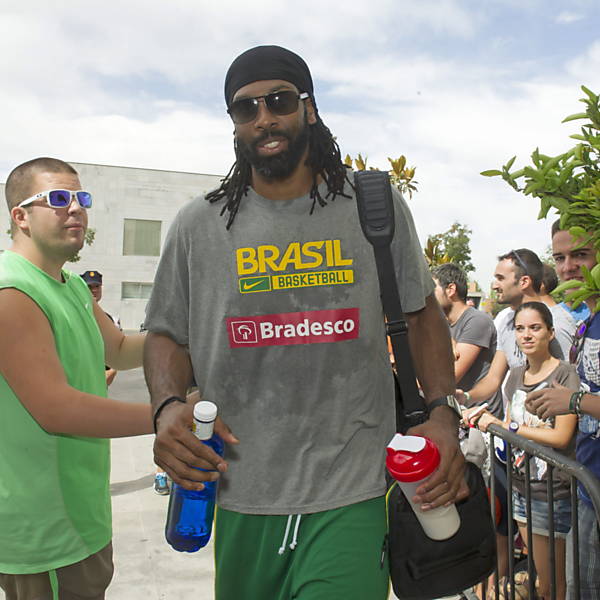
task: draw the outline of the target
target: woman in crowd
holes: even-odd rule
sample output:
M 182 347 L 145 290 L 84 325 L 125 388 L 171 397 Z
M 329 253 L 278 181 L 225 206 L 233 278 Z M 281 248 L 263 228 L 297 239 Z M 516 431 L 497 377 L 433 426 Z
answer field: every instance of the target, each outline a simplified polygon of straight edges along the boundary
M 508 403 L 505 421 L 501 421 L 487 411 L 474 415 L 472 422 L 485 432 L 490 424 L 497 424 L 526 438 L 553 448 L 566 455 L 574 458 L 574 435 L 578 418 L 571 414 L 557 416 L 543 421 L 525 410 L 525 400 L 528 393 L 558 383 L 575 391 L 579 386 L 579 379 L 573 366 L 550 355 L 549 345 L 554 336 L 554 332 L 551 313 L 545 304 L 538 302 L 526 302 L 515 311 L 514 320 L 517 343 L 527 360 L 526 365 L 511 369 L 505 387 L 505 393 Z M 548 524 L 547 463 L 536 457 L 530 458 L 530 477 L 532 505 L 532 541 L 527 540 L 525 490 L 525 457 L 523 451 L 515 448 L 513 463 L 513 515 L 518 524 L 520 533 L 527 546 L 532 550 L 539 581 L 538 593 L 540 598 L 550 598 L 551 573 Z M 553 477 L 554 487 L 554 528 L 555 534 L 557 599 L 565 599 L 565 538 L 570 528 L 571 516 L 569 477 L 556 470 Z

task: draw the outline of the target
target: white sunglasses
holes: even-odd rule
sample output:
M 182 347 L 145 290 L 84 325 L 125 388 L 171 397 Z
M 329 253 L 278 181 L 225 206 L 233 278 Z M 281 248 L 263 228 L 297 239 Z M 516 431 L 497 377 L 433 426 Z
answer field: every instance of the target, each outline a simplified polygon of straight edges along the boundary
M 87 209 L 91 208 L 92 204 L 92 195 L 88 192 L 80 190 L 81 191 L 75 191 L 60 189 L 54 189 L 41 192 L 20 202 L 16 207 L 22 207 L 32 203 L 41 198 L 45 198 L 48 205 L 54 208 L 63 208 L 69 206 L 75 197 L 81 207 Z

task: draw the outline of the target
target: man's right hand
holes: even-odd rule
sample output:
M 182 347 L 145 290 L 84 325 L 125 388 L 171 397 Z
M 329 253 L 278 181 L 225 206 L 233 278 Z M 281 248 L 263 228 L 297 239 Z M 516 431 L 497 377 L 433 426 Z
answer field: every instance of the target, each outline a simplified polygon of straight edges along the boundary
M 193 412 L 194 404 L 174 402 L 163 409 L 157 420 L 157 432 L 154 444 L 154 462 L 166 471 L 172 480 L 186 489 L 195 490 L 201 490 L 204 486 L 202 482 L 216 480 L 228 467 L 227 462 L 207 445 L 198 440 L 192 432 Z M 226 443 L 237 444 L 239 441 L 221 419 L 217 417 L 214 430 Z

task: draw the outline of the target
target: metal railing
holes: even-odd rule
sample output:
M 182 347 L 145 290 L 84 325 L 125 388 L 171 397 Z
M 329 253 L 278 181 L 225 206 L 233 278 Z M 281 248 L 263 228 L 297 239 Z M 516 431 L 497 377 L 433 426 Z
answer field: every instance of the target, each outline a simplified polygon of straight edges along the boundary
M 527 551 L 528 595 L 530 599 L 536 598 L 535 591 L 535 569 L 533 561 L 531 491 L 530 457 L 538 457 L 547 462 L 548 526 L 550 553 L 549 558 L 551 565 L 550 591 L 552 600 L 557 598 L 556 573 L 555 567 L 556 563 L 554 508 L 554 469 L 565 472 L 570 478 L 572 512 L 571 517 L 573 564 L 574 568 L 573 587 L 574 597 L 580 598 L 579 545 L 579 538 L 577 492 L 578 482 L 584 486 L 594 506 L 597 520 L 600 524 L 600 480 L 588 469 L 550 448 L 539 444 L 509 431 L 497 425 L 490 425 L 487 430 L 490 435 L 489 453 L 490 459 L 490 500 L 492 516 L 495 522 L 495 484 L 494 467 L 496 463 L 494 437 L 502 438 L 506 445 L 506 459 L 508 523 L 508 579 L 510 583 L 509 596 L 510 600 L 515 600 L 515 582 L 514 541 L 515 533 L 514 529 L 512 495 L 513 487 L 513 475 L 512 466 L 513 448 L 521 448 L 525 453 L 525 483 L 526 523 L 528 544 Z M 495 600 L 500 598 L 498 566 L 496 566 L 494 576 Z M 484 598 L 487 591 L 484 583 Z

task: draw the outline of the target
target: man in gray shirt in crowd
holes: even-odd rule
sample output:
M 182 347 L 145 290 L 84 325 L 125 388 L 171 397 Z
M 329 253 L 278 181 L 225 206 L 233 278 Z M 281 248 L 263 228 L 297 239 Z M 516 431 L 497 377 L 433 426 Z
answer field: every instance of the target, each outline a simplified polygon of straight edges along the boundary
M 455 341 L 458 357 L 455 363 L 455 377 L 458 389 L 469 390 L 487 374 L 496 351 L 496 331 L 493 321 L 489 315 L 466 304 L 468 284 L 466 273 L 456 264 L 447 263 L 433 269 L 432 274 L 436 286 L 435 295 L 449 322 L 452 339 Z M 502 398 L 500 389 L 487 399 L 489 409 L 495 416 L 502 417 Z

